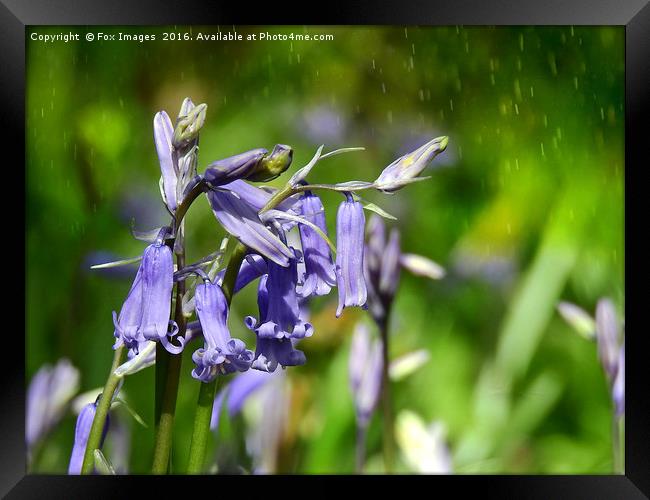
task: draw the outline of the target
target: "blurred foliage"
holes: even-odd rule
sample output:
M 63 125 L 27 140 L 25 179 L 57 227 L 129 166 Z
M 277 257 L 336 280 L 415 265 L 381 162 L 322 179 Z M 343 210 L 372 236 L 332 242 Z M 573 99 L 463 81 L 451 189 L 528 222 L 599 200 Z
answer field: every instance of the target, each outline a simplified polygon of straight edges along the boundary
M 336 157 L 316 168 L 311 176 L 317 181 L 372 180 L 393 159 L 437 135 L 449 135 L 449 149 L 434 162 L 429 181 L 411 185 L 393 196 L 368 193 L 367 198 L 398 217 L 405 251 L 426 255 L 447 267 L 448 275 L 436 283 L 404 274 L 392 321 L 392 356 L 425 347 L 432 359 L 415 373 L 394 385 L 395 408 L 414 411 L 425 420 L 445 423 L 456 472 L 603 473 L 611 472 L 610 401 L 594 345 L 572 333 L 554 310 L 559 299 L 572 301 L 592 312 L 599 297 L 609 295 L 623 311 L 623 166 L 624 33 L 622 27 L 564 27 L 240 28 L 239 33 L 333 33 L 334 41 L 163 41 L 162 32 L 215 33 L 216 27 L 91 28 L 90 32 L 156 33 L 156 42 L 84 41 L 84 28 L 31 27 L 27 33 L 27 289 L 26 364 L 28 380 L 42 364 L 66 356 L 82 371 L 82 392 L 104 385 L 112 356 L 112 310 L 119 310 L 136 268 L 111 273 L 88 270 L 91 263 L 139 255 L 144 245 L 130 236 L 131 217 L 139 229 L 150 229 L 169 220 L 159 197 L 159 171 L 152 137 L 152 115 L 163 108 L 175 117 L 184 96 L 208 104 L 206 125 L 201 135 L 200 171 L 211 161 L 257 147 L 283 143 L 295 148 L 293 169 L 306 163 L 317 147 L 364 146 L 367 151 Z M 301 343 L 309 363 L 289 370 L 293 399 L 280 470 L 287 472 L 351 472 L 354 464 L 354 414 L 346 377 L 349 336 L 362 311 L 350 310 L 334 322 L 335 295 L 312 302 L 313 337 Z M 123 392 L 149 426 L 147 430 L 125 417 L 132 433 L 129 471 L 149 471 L 153 441 L 153 368 L 128 378 Z M 192 346 L 185 351 L 175 427 L 174 470 L 184 470 L 198 385 L 190 375 Z M 192 261 L 216 249 L 223 234 L 204 200 L 197 202 L 187 217 L 188 260 Z M 48 438 L 35 469 L 65 472 L 75 430 L 72 414 Z M 236 297 L 231 315 L 232 333 L 252 344 L 251 334 L 238 319 L 257 312 L 254 285 Z M 382 471 L 380 417 L 374 417 L 368 435 L 369 471 Z M 81 34 L 79 43 L 30 41 L 29 33 L 54 34 L 70 30 Z M 340 196 L 323 194 L 331 233 Z

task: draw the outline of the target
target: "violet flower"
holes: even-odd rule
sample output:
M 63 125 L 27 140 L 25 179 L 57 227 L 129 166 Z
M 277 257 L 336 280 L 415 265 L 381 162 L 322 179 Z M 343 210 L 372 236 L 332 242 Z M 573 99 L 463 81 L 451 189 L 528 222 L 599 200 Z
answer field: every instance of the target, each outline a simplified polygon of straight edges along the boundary
M 219 374 L 225 374 L 237 371 L 245 371 L 250 367 L 253 357 L 252 351 L 246 349 L 244 342 L 238 339 L 232 339 L 227 326 L 228 312 L 228 303 L 220 287 L 207 280 L 196 287 L 195 296 L 196 311 L 202 328 L 205 345 L 194 352 L 192 358 L 196 366 L 192 372 L 193 377 L 206 383 L 211 382 Z
M 221 390 L 217 395 L 214 402 L 210 426 L 212 430 L 218 430 L 221 409 L 225 401 L 228 417 L 233 417 L 240 412 L 244 404 L 248 399 L 252 395 L 281 372 L 277 371 L 273 373 L 269 373 L 265 371 L 253 370 L 249 370 L 235 376 L 225 389 Z
M 596 312 L 596 337 L 597 341 L 599 358 L 604 369 L 610 381 L 615 378 L 619 367 L 620 335 L 620 331 L 614 305 L 610 300 L 605 298 L 600 300 L 597 305 Z
M 79 415 L 76 422 L 74 442 L 68 469 L 68 475 L 79 475 L 81 472 L 85 452 L 93 421 L 97 407 L 97 401 L 85 405 Z M 108 430 L 109 424 L 109 416 L 107 415 L 101 439 L 99 445 L 101 449 Z
M 371 341 L 369 329 L 363 324 L 358 324 L 353 334 L 349 361 L 349 373 L 350 387 L 354 402 L 358 425 L 363 428 L 367 426 L 378 401 L 381 387 L 383 361 L 382 356 L 382 344 L 380 340 Z
M 621 417 L 625 411 L 625 347 L 623 343 L 620 349 L 619 353 L 618 370 L 612 386 L 612 396 L 615 407 L 615 413 L 616 417 Z
M 284 436 L 291 405 L 291 387 L 287 376 L 283 371 L 279 371 L 277 375 L 270 380 L 255 396 L 254 401 L 258 406 L 252 410 L 257 410 L 254 421 L 249 421 L 249 425 L 252 429 L 246 437 L 246 447 L 252 458 L 253 467 L 252 474 L 271 474 L 277 472 L 278 464 L 278 454 L 282 440 Z
M 47 433 L 51 431 L 62 418 L 72 398 L 79 388 L 79 371 L 66 359 L 61 359 L 54 366 L 48 365 L 42 366 L 32 378 L 27 391 L 25 422 L 25 435 L 28 452 L 32 450 L 43 438 Z
M 253 254 L 249 254 L 242 263 L 236 279 L 235 285 L 233 290 L 233 294 L 238 292 L 254 280 L 263 275 L 268 273 L 268 266 L 266 260 L 261 256 Z M 217 273 L 216 278 L 216 282 L 220 286 L 225 275 L 225 268 Z
M 207 194 L 210 204 L 215 215 L 225 230 L 234 236 L 242 243 L 268 259 L 281 266 L 289 266 L 289 259 L 295 258 L 295 254 L 272 232 L 261 221 L 256 210 L 248 203 L 231 192 L 219 190 L 220 191 L 212 191 Z
M 391 230 L 388 239 L 386 239 L 386 229 L 383 219 L 377 215 L 373 214 L 368 222 L 367 241 L 364 254 L 364 272 L 368 293 L 368 305 L 373 318 L 378 324 L 382 324 L 386 320 L 398 286 L 402 266 L 414 274 L 432 279 L 441 279 L 445 274 L 444 269 L 438 264 L 423 256 L 411 254 L 402 254 L 400 246 L 400 233 L 396 227 Z
M 300 224 L 299 229 L 304 259 L 305 272 L 302 280 L 303 284 L 299 294 L 303 297 L 308 297 L 312 295 L 326 295 L 336 283 L 336 275 L 329 246 L 325 240 L 312 228 L 305 224 Z M 327 231 L 324 208 L 320 198 L 308 190 L 301 199 L 301 216 L 318 227 L 327 235 Z
M 173 345 L 169 340 L 178 333 L 178 327 L 174 321 L 170 321 L 171 301 L 171 296 L 173 285 L 173 258 L 171 249 L 163 243 L 163 239 L 159 239 L 146 248 L 139 268 L 130 291 L 122 307 L 119 317 L 113 311 L 113 320 L 115 327 L 114 335 L 117 339 L 114 349 L 123 343 L 137 354 L 139 346 L 147 340 L 160 341 L 169 352 L 176 354 L 182 351 L 184 340 L 177 336 L 180 346 Z M 168 332 L 171 324 L 172 331 Z
M 183 102 L 176 126 L 173 132 L 172 141 L 173 146 L 178 149 L 185 147 L 190 143 L 197 138 L 200 131 L 205 121 L 207 107 L 204 103 L 194 106 L 191 100 L 188 98 Z
M 339 300 L 336 316 L 340 317 L 345 307 L 356 306 L 366 308 L 367 290 L 363 272 L 364 234 L 365 218 L 362 205 L 353 199 L 351 193 L 346 193 L 347 200 L 340 204 L 337 215 L 337 244 L 336 271 Z
M 268 149 L 258 148 L 246 152 L 213 162 L 205 169 L 204 178 L 211 186 L 219 186 L 240 179 L 246 179 L 255 169 L 264 156 L 268 153 Z
M 272 262 L 268 262 L 268 275 L 261 285 L 265 286 L 265 291 L 260 290 L 258 294 L 258 303 L 260 310 L 260 321 L 258 322 L 252 317 L 246 318 L 246 324 L 250 329 L 255 331 L 260 339 L 302 338 L 312 336 L 313 330 L 311 323 L 303 322 L 300 316 L 300 308 L 296 292 L 297 280 L 297 259 L 290 259 L 288 267 L 282 267 Z
M 441 136 L 430 141 L 414 151 L 403 156 L 397 159 L 385 168 L 375 182 L 375 187 L 380 190 L 387 193 L 392 193 L 413 182 L 426 179 L 418 176 L 433 159 L 446 148 L 448 141 L 448 136 Z
M 257 343 L 252 368 L 268 372 L 274 372 L 279 364 L 284 367 L 301 365 L 305 363 L 306 359 L 303 352 L 294 348 L 295 339 L 289 338 L 295 334 L 306 336 L 312 335 L 312 328 L 310 324 L 301 321 L 299 310 L 281 311 L 289 306 L 283 302 L 283 295 L 273 299 L 276 312 L 281 312 L 277 316 L 292 317 L 297 314 L 296 322 L 299 328 L 294 327 L 291 333 L 279 329 L 277 321 L 269 320 L 271 307 L 270 290 L 267 286 L 267 282 L 270 278 L 266 275 L 259 280 L 258 293 L 259 323 L 255 318 L 250 316 L 246 318 L 245 323 L 248 328 L 256 332 L 257 336 Z M 259 331 L 263 326 L 263 332 Z
M 268 182 L 276 178 L 289 168 L 293 157 L 293 152 L 291 146 L 280 144 L 276 144 L 270 154 L 264 156 L 253 171 L 248 175 L 247 179 L 254 182 Z

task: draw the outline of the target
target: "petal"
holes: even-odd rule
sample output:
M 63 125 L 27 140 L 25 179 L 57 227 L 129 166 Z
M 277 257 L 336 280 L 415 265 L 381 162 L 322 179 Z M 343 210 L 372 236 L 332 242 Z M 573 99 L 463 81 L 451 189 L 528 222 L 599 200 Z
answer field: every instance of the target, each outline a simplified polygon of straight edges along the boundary
M 230 192 L 226 191 L 214 191 L 207 194 L 214 214 L 225 229 L 244 244 L 274 262 L 282 266 L 287 266 L 290 258 L 295 258 L 294 253 L 274 234 L 262 223 L 253 207 Z
M 173 257 L 171 249 L 162 243 L 154 243 L 145 249 L 141 266 L 142 270 L 142 316 L 138 333 L 148 340 L 161 340 L 167 337 L 171 308 L 171 300 L 173 284 Z
M 163 181 L 164 192 L 168 208 L 173 212 L 177 208 L 176 190 L 177 178 L 176 167 L 174 166 L 172 145 L 173 127 L 170 119 L 165 111 L 159 111 L 154 117 L 154 141 L 159 160 Z
M 338 318 L 345 307 L 354 306 L 366 307 L 367 292 L 363 270 L 364 242 L 364 234 L 365 218 L 362 205 L 354 200 L 348 194 L 348 199 L 339 206 L 337 217 L 337 256 L 336 261 L 337 283 L 339 294 L 339 302 L 336 315 Z

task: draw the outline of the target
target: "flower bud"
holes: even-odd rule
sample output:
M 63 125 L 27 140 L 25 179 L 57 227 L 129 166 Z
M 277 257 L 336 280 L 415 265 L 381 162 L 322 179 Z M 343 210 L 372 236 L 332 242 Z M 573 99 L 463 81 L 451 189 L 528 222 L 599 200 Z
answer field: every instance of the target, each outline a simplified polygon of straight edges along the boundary
M 291 147 L 286 145 L 277 144 L 269 155 L 262 158 L 253 171 L 246 179 L 254 182 L 267 182 L 276 178 L 288 169 L 292 161 L 293 152 Z
M 414 151 L 399 158 L 385 168 L 375 182 L 376 188 L 387 193 L 391 193 L 401 188 L 405 185 L 423 179 L 418 177 L 428 164 L 440 153 L 444 151 L 448 143 L 448 136 L 441 136 L 430 141 Z
M 179 117 L 174 131 L 173 140 L 174 147 L 179 148 L 184 146 L 197 137 L 204 123 L 206 114 L 207 106 L 206 104 L 199 104 L 191 109 L 184 115 Z M 186 107 L 185 102 L 181 110 L 182 112 Z

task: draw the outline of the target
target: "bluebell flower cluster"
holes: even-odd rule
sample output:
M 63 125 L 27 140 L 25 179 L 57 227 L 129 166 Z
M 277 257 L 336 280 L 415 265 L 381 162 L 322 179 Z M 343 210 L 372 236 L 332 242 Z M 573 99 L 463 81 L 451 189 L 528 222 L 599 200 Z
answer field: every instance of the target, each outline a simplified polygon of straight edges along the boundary
M 197 173 L 199 133 L 205 119 L 207 105 L 196 105 L 188 98 L 183 103 L 175 125 L 164 110 L 154 116 L 154 142 L 161 169 L 161 197 L 173 218 L 171 227 L 161 229 L 144 251 L 138 271 L 119 315 L 114 312 L 116 347 L 128 346 L 131 361 L 151 341 L 159 342 L 172 354 L 180 354 L 186 342 L 171 314 L 174 282 L 193 272 L 201 277 L 201 283 L 191 287 L 192 307 L 200 324 L 204 345 L 193 353 L 193 377 L 207 384 L 220 375 L 252 369 L 273 373 L 277 368 L 305 364 L 305 354 L 294 346 L 297 342 L 313 334 L 313 327 L 304 317 L 304 305 L 311 297 L 328 295 L 334 287 L 338 289 L 337 318 L 349 307 L 368 308 L 369 295 L 379 293 L 381 297 L 394 293 L 400 260 L 399 234 L 392 234 L 386 247 L 383 241 L 366 246 L 364 206 L 353 191 L 372 188 L 385 192 L 393 192 L 413 181 L 432 159 L 446 147 L 447 138 L 438 138 L 390 164 L 374 182 L 350 181 L 328 187 L 343 194 L 336 218 L 336 257 L 329 236 L 323 203 L 307 182 L 306 176 L 320 158 L 321 146 L 311 163 L 294 175 L 287 185 L 291 192 L 276 201 L 277 189 L 255 187 L 252 183 L 273 180 L 289 168 L 294 154 L 290 146 L 278 144 L 271 150 L 257 148 L 209 163 L 202 174 Z M 255 350 L 248 349 L 242 340 L 231 338 L 228 325 L 229 303 L 221 287 L 226 271 L 217 269 L 208 275 L 199 264 L 175 270 L 174 255 L 183 236 L 182 218 L 197 189 L 205 194 L 216 219 L 229 235 L 245 246 L 247 255 L 240 268 L 234 292 L 258 279 L 258 316 L 244 318 L 245 326 L 255 334 Z M 378 286 L 368 282 L 369 269 L 375 269 L 378 257 L 382 261 Z M 288 244 L 289 232 L 297 227 L 299 244 Z

